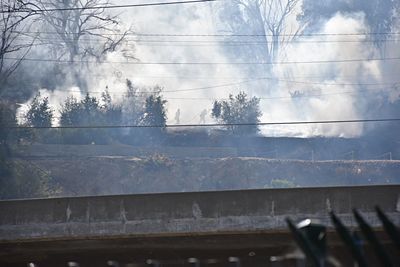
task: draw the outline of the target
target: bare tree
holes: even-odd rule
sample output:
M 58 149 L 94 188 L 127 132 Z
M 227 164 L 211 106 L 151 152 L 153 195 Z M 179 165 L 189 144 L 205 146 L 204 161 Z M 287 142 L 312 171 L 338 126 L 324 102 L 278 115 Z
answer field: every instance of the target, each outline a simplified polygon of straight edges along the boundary
M 0 36 L 0 94 L 4 88 L 4 85 L 8 78 L 18 67 L 31 48 L 35 40 L 34 38 L 25 39 L 24 32 L 28 29 L 30 24 L 26 22 L 36 13 L 31 10 L 31 4 L 16 0 L 0 0 Z
M 42 32 L 40 38 L 41 40 L 50 45 L 53 56 L 59 60 L 67 60 L 75 71 L 76 78 L 79 80 L 79 74 L 76 63 L 92 58 L 98 61 L 104 58 L 107 53 L 115 51 L 126 43 L 126 38 L 131 29 L 121 30 L 121 23 L 119 19 L 119 15 L 110 15 L 104 7 L 109 5 L 109 1 L 97 0 L 54 0 L 50 1 L 44 0 L 37 0 L 37 5 L 41 12 L 40 20 L 45 24 L 49 32 Z M 132 49 L 127 49 L 122 53 L 127 57 L 133 57 Z
M 301 0 L 234 0 L 224 4 L 221 11 L 230 13 L 220 15 L 223 24 L 227 26 L 229 30 L 233 34 L 253 34 L 257 35 L 256 40 L 266 43 L 262 48 L 262 59 L 266 62 L 274 62 L 279 55 L 281 49 L 302 31 L 302 27 L 299 26 L 295 27 L 289 23 L 289 17 L 294 11 Z

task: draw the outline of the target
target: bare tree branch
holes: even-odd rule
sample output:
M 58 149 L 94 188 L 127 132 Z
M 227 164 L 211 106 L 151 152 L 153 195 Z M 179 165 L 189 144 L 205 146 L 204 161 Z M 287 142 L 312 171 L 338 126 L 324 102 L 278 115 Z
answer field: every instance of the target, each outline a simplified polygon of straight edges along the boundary
M 108 14 L 105 8 L 97 8 L 95 7 L 109 5 L 109 0 L 54 0 L 50 1 L 44 0 L 36 0 L 38 6 L 40 10 L 44 10 L 39 18 L 40 23 L 41 22 L 58 34 L 52 36 L 50 48 L 55 53 L 55 57 L 70 61 L 70 70 L 81 88 L 80 81 L 85 82 L 80 77 L 80 71 L 76 69 L 75 62 L 80 61 L 89 57 L 94 58 L 99 62 L 103 60 L 108 53 L 118 50 L 124 45 L 128 45 L 126 38 L 128 33 L 131 32 L 130 28 L 121 32 L 121 25 L 118 15 Z M 79 8 L 75 10 L 64 10 L 70 8 Z M 45 36 L 39 38 L 46 40 Z
M 296 7 L 300 2 L 300 0 L 232 0 L 231 5 L 237 5 L 242 13 L 244 21 L 249 27 L 253 27 L 257 32 L 260 37 L 264 37 L 265 43 L 264 56 L 267 62 L 274 62 L 280 54 L 282 48 L 283 48 L 299 34 L 303 31 L 304 27 L 300 26 L 294 31 L 288 29 L 288 17 L 292 14 Z M 289 38 L 286 37 L 291 34 L 294 34 Z M 228 21 L 227 23 L 230 28 L 232 28 Z M 233 29 L 232 33 L 238 33 Z
M 1 94 L 3 87 L 2 85 L 6 82 L 8 78 L 18 67 L 33 45 L 36 39 L 34 38 L 27 42 L 21 41 L 21 37 L 25 37 L 23 32 L 29 28 L 28 20 L 37 13 L 33 12 L 28 12 L 23 14 L 14 12 L 7 12 L 0 15 L 0 91 Z M 30 3 L 26 3 L 20 0 L 0 0 L 0 9 L 12 11 L 25 10 L 29 11 Z M 8 60 L 6 57 L 11 54 L 16 54 L 17 60 Z

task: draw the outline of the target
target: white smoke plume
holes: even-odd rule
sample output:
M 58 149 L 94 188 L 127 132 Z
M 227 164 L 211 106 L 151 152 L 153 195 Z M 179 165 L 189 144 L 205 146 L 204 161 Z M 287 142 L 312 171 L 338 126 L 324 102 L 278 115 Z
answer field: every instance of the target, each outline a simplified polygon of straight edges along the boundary
M 326 64 L 275 64 L 271 78 L 277 79 L 272 89 L 264 84 L 254 82 L 213 88 L 176 92 L 167 92 L 173 90 L 192 89 L 236 83 L 251 79 L 241 65 L 139 65 L 111 63 L 125 60 L 120 53 L 116 52 L 108 55 L 107 59 L 110 63 L 97 66 L 88 73 L 89 91 L 97 97 L 107 86 L 114 99 L 121 99 L 126 87 L 125 82 L 126 78 L 131 79 L 136 86 L 150 86 L 159 85 L 164 88 L 164 96 L 168 101 L 168 123 L 174 124 L 176 111 L 180 109 L 180 123 L 198 123 L 203 109 L 209 110 L 205 122 L 212 122 L 210 115 L 213 99 L 225 98 L 229 95 L 244 91 L 250 95 L 260 97 L 263 115 L 261 122 L 293 121 L 338 120 L 376 118 L 375 114 L 370 114 L 366 108 L 374 99 L 375 93 L 386 93 L 393 102 L 399 97 L 399 90 L 389 84 L 397 82 L 394 71 L 399 69 L 398 61 L 371 61 L 344 63 L 333 62 Z M 216 28 L 214 20 L 216 9 L 212 3 L 193 5 L 182 5 L 125 10 L 121 15 L 126 25 L 133 25 L 134 32 L 147 33 L 200 34 L 218 34 L 220 29 Z M 399 42 L 389 42 L 380 50 L 371 42 L 367 42 L 364 36 L 319 35 L 299 38 L 287 46 L 277 61 L 288 61 L 295 62 L 388 57 L 400 57 Z M 135 56 L 140 62 L 228 62 L 232 56 L 227 56 L 223 46 L 217 44 L 221 39 L 217 37 L 166 37 L 132 36 L 128 38 L 142 41 L 136 43 Z M 286 126 L 262 127 L 262 134 L 270 136 L 328 136 L 355 137 L 363 134 L 363 124 L 325 124 L 327 125 Z M 318 33 L 322 34 L 343 33 L 364 33 L 370 31 L 362 13 L 344 14 L 339 13 L 326 20 Z M 53 92 L 41 92 L 48 95 L 51 103 L 57 108 L 70 92 L 76 92 L 80 88 L 61 88 Z M 388 82 L 388 86 L 368 86 L 363 84 Z M 297 23 L 295 12 L 289 23 Z M 154 40 L 163 42 L 145 42 Z M 195 42 L 199 40 L 211 43 Z M 168 39 L 176 42 L 169 43 Z
M 266 113 L 267 118 L 276 120 L 275 113 L 278 120 L 303 120 L 308 121 L 361 119 L 366 117 L 362 106 L 360 107 L 360 100 L 365 94 L 365 89 L 378 90 L 382 88 L 371 87 L 365 88 L 360 84 L 383 82 L 380 61 L 372 61 L 350 62 L 341 63 L 337 62 L 317 64 L 301 64 L 279 65 L 275 68 L 276 77 L 284 77 L 288 80 L 294 80 L 304 82 L 300 83 L 280 82 L 278 91 L 289 96 L 289 92 L 298 91 L 301 98 L 295 98 L 279 103 L 272 104 Z M 353 59 L 376 58 L 380 57 L 379 51 L 375 48 L 372 42 L 363 42 L 363 35 L 348 38 L 341 35 L 320 35 L 300 39 L 302 42 L 295 42 L 289 45 L 284 56 L 287 61 L 301 62 L 314 61 L 332 61 L 344 59 Z M 368 28 L 364 23 L 364 15 L 360 13 L 349 15 L 338 13 L 326 22 L 319 34 L 348 34 L 369 32 Z M 317 135 L 326 136 L 355 137 L 363 133 L 362 124 L 326 124 L 300 127 L 296 126 L 302 136 L 313 136 Z M 282 109 L 287 109 L 283 118 L 280 114 Z

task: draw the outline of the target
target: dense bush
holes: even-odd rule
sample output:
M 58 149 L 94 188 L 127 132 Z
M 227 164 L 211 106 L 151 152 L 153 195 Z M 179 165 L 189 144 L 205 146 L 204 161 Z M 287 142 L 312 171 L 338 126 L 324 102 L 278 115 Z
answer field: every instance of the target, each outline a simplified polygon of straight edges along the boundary
M 259 106 L 260 99 L 255 97 L 248 99 L 246 93 L 240 92 L 237 96 L 229 95 L 229 100 L 215 101 L 212 110 L 212 117 L 221 123 L 227 124 L 226 128 L 233 134 L 238 135 L 242 135 L 255 134 L 260 130 L 256 124 L 260 122 L 259 118 L 261 117 L 262 113 Z M 245 126 L 236 124 L 251 124 Z

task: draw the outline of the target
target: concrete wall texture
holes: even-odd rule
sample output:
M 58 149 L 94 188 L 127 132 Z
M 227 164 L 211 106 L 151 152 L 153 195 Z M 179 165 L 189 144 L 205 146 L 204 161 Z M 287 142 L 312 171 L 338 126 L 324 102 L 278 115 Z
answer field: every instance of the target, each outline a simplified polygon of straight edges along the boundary
M 325 224 L 330 225 L 328 212 L 333 209 L 348 227 L 356 225 L 351 213 L 353 208 L 359 209 L 370 224 L 375 227 L 379 227 L 380 223 L 374 212 L 374 206 L 379 205 L 394 222 L 400 224 L 400 185 L 374 186 L 315 188 L 273 189 L 229 191 L 184 193 L 102 196 L 46 199 L 0 201 L 0 243 L 42 240 L 61 240 L 95 238 L 107 238 L 153 236 L 179 236 L 200 234 L 241 233 L 287 231 L 285 218 L 289 217 L 295 220 L 306 218 L 316 219 Z

